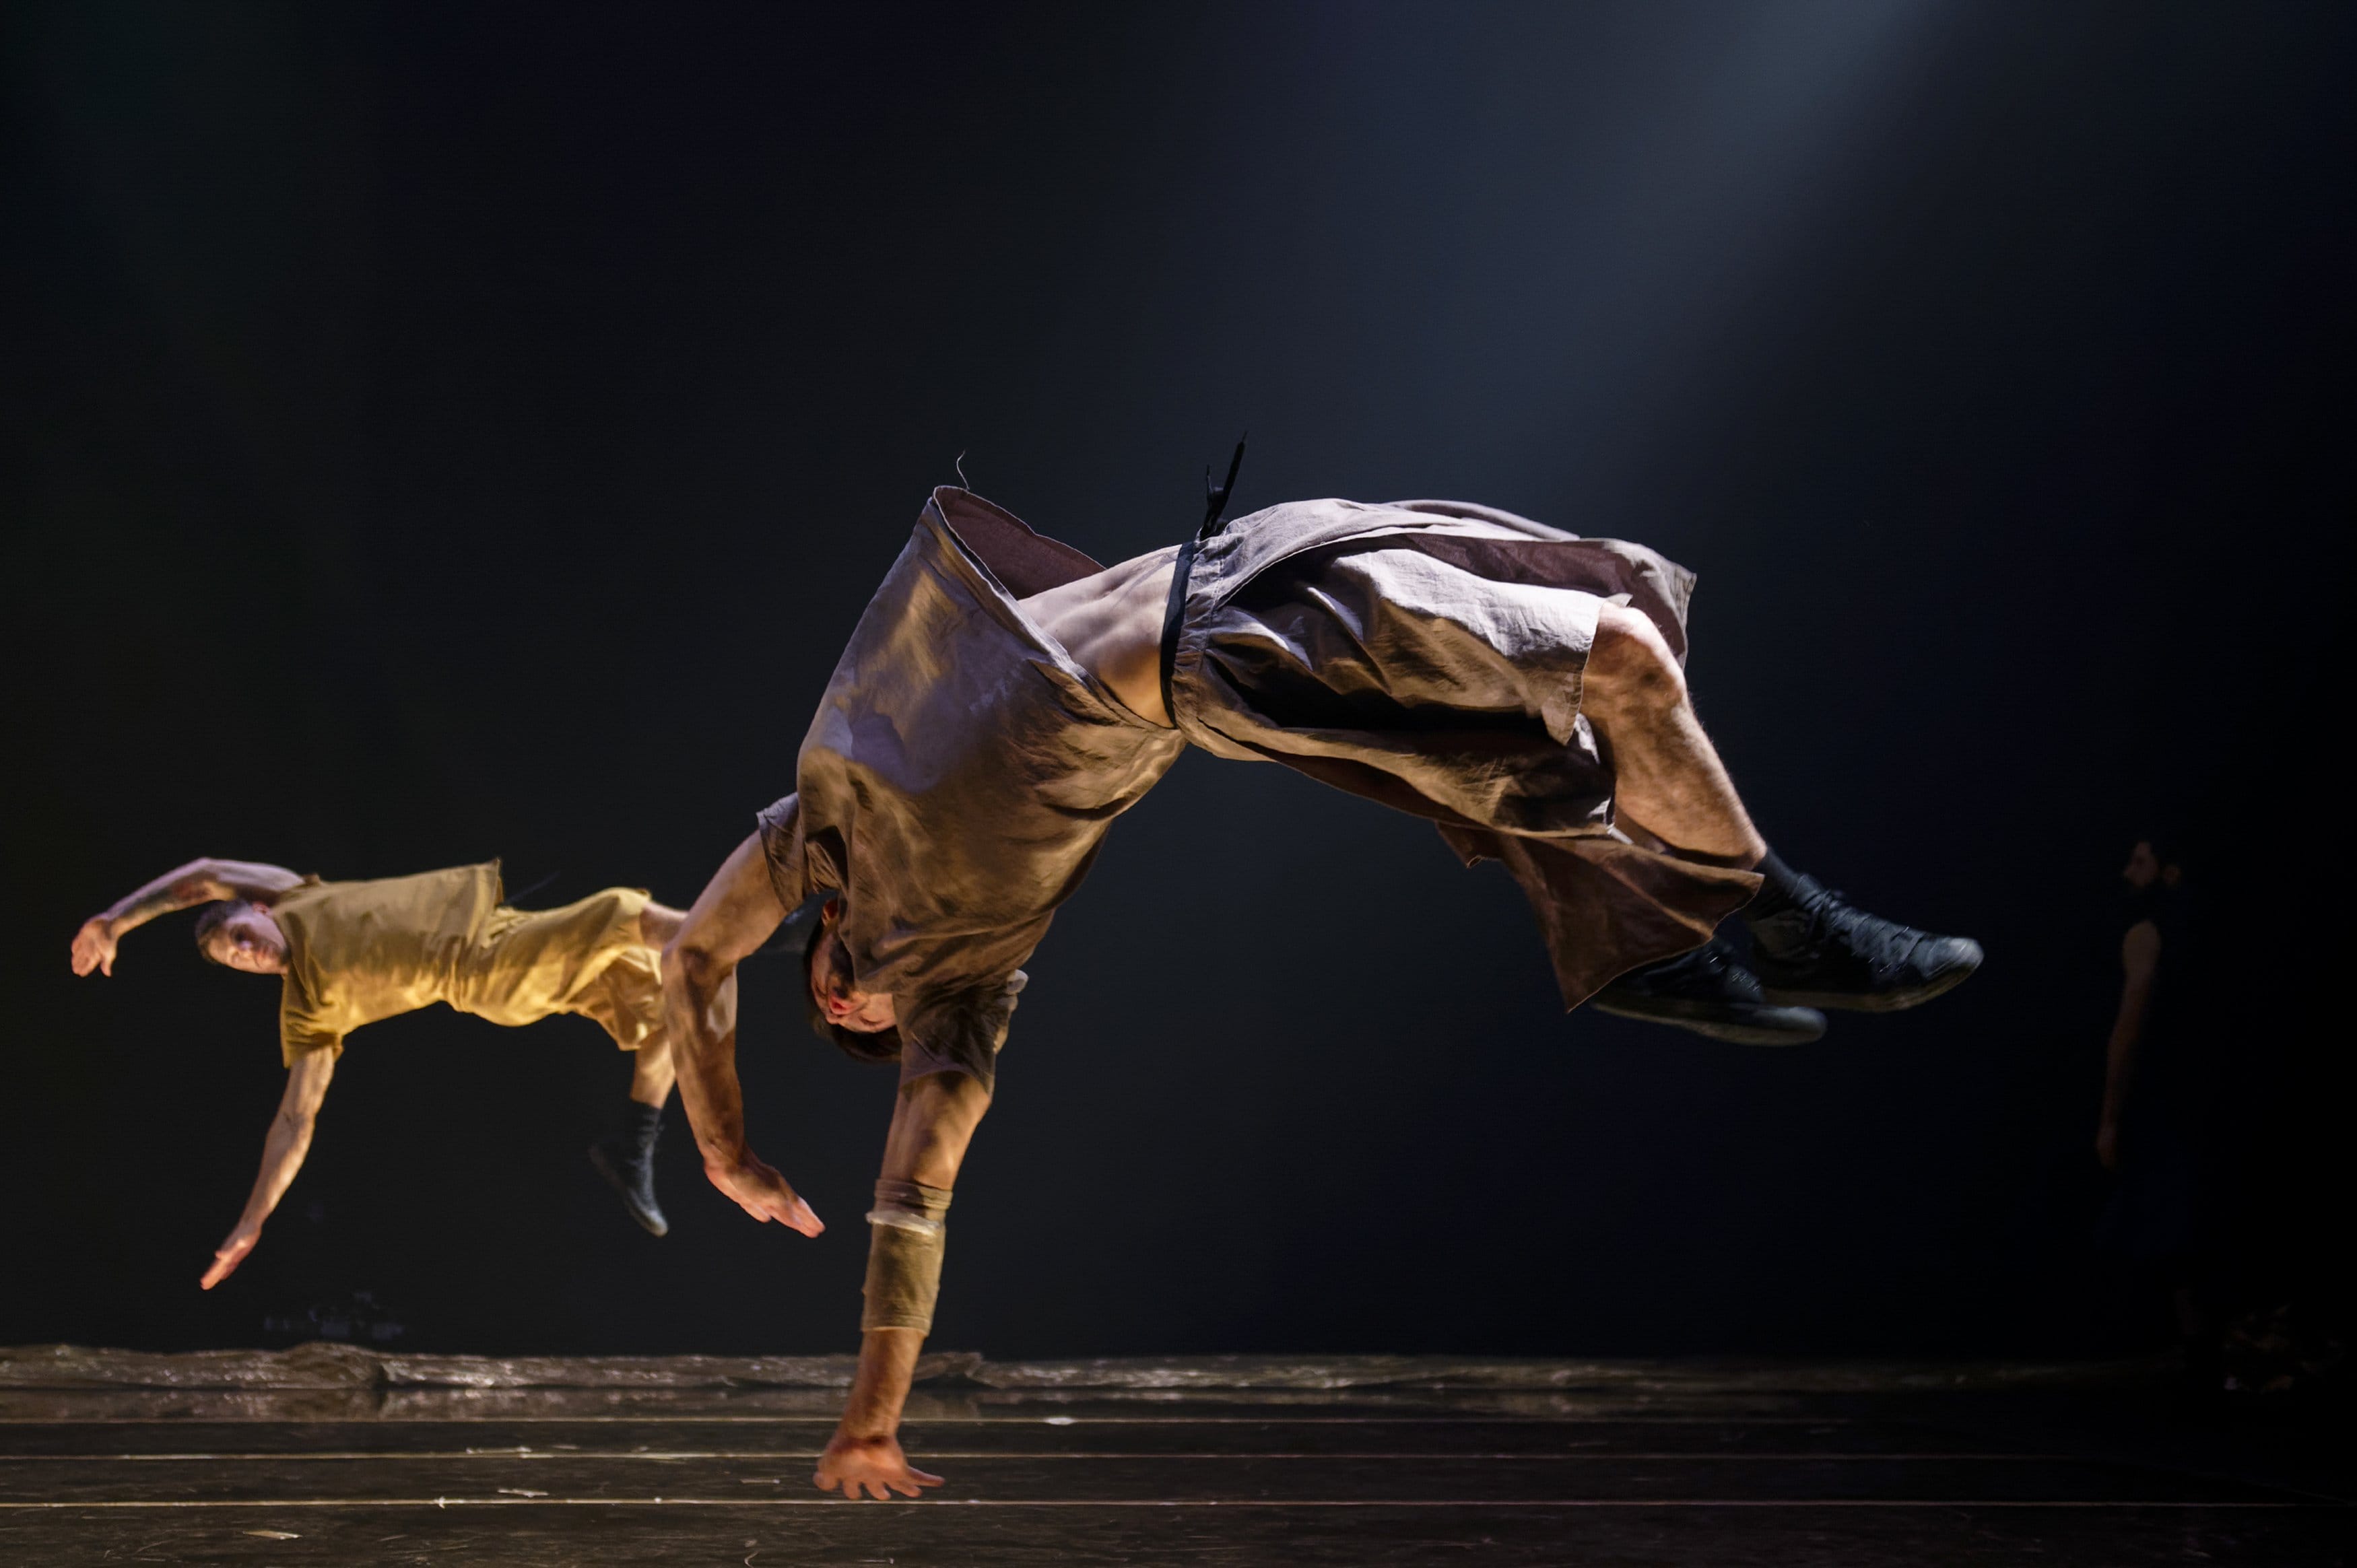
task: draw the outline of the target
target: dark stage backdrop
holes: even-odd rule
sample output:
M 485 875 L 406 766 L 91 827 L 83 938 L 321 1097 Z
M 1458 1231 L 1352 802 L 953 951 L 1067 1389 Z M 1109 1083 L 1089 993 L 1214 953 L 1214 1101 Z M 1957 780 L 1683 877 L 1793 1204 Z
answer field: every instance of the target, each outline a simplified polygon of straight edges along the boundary
M 111 983 L 69 976 L 76 923 L 142 879 L 204 853 L 364 878 L 496 856 L 545 904 L 622 881 L 683 905 L 777 795 L 831 662 L 932 485 L 954 477 L 1106 562 L 1176 540 L 1200 512 L 1200 470 L 1251 428 L 1238 511 L 1294 496 L 1459 496 L 1656 545 L 1696 569 L 1696 696 L 1772 841 L 1874 908 L 1986 940 L 1985 974 L 1919 1015 L 1841 1018 L 1817 1047 L 1750 1051 L 1558 1007 L 1523 906 L 1503 875 L 1458 870 L 1426 827 L 1286 773 L 1191 757 L 1125 822 L 1042 949 L 965 1178 L 937 1343 L 998 1355 L 1304 1349 L 1546 1353 L 2099 1349 L 2150 1331 L 2092 1259 L 2093 1114 L 2120 930 L 2115 871 L 2136 823 L 2169 814 L 2204 832 L 2235 1012 L 2221 1041 L 2253 1165 L 2242 1212 L 2254 1291 L 2315 1290 L 2341 1277 L 2347 1025 L 2304 1016 L 2305 984 L 2340 985 L 2342 789 L 2328 771 L 2349 522 L 2353 21 L 2348 7 L 1921 4 L 863 7 L 70 4 L 6 11 L 5 901 L 0 1337 L 169 1348 L 285 1342 L 355 1316 L 412 1348 L 808 1353 L 852 1347 L 867 1201 L 893 1081 L 812 1041 L 776 959 L 748 971 L 742 1059 L 756 1142 L 832 1224 L 816 1242 L 751 1224 L 704 1183 L 675 1108 L 662 1170 L 673 1235 L 630 1229 L 582 1158 L 621 1101 L 628 1066 L 584 1020 L 504 1031 L 437 1009 L 356 1036 L 299 1182 L 242 1273 L 209 1295 L 195 1282 L 242 1203 L 279 1087 L 272 983 L 202 967 L 183 917 L 134 936 Z

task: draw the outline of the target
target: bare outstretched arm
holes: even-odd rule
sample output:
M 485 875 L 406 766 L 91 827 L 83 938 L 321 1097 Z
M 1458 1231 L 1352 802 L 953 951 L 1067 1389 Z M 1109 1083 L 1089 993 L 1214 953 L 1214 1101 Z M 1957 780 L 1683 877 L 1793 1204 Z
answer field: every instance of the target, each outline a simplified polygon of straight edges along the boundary
M 920 1487 L 942 1485 L 941 1477 L 910 1467 L 897 1439 L 897 1430 L 925 1335 L 915 1328 L 874 1328 L 864 1332 L 860 1358 L 845 1413 L 817 1467 L 813 1481 L 823 1491 L 840 1485 L 845 1497 L 887 1498 L 892 1490 L 915 1498 Z M 989 1106 L 990 1095 L 976 1080 L 962 1073 L 934 1073 L 900 1088 L 881 1171 L 886 1180 L 915 1183 L 946 1191 L 952 1188 L 973 1134 Z
M 2158 927 L 2147 919 L 2132 926 L 2122 941 L 2123 985 L 2120 1003 L 2107 1047 L 2105 1085 L 2096 1143 L 2097 1157 L 2105 1169 L 2117 1170 L 2119 1158 L 2118 1144 L 2121 1121 L 2135 1072 L 2136 1060 L 2160 954 L 2161 940 Z
M 318 1109 L 333 1076 L 337 1050 L 318 1049 L 301 1057 L 289 1070 L 285 1090 L 267 1135 L 261 1167 L 242 1216 L 199 1282 L 208 1291 L 232 1273 L 257 1242 L 261 1229 L 297 1174 L 309 1148 Z
M 770 882 L 761 836 L 757 832 L 737 848 L 701 895 L 662 955 L 666 1034 L 672 1043 L 679 1090 L 711 1181 L 759 1221 L 775 1220 L 808 1236 L 817 1236 L 824 1226 L 778 1173 L 753 1155 L 747 1139 L 741 1089 L 735 1067 L 737 1031 L 737 965 L 767 940 L 787 914 Z
M 236 898 L 264 902 L 301 884 L 299 875 L 281 866 L 204 857 L 192 861 L 145 885 L 83 923 L 72 942 L 71 959 L 74 973 L 86 976 L 94 970 L 109 977 L 122 935 L 160 916 L 207 902 Z

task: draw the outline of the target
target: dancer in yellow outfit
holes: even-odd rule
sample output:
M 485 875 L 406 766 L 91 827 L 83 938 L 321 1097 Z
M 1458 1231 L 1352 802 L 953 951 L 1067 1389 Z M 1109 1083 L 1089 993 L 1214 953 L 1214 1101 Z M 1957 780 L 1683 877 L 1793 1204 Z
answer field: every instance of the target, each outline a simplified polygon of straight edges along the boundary
M 555 910 L 524 911 L 505 905 L 497 862 L 371 882 L 323 882 L 278 866 L 207 858 L 192 862 L 147 884 L 83 924 L 71 944 L 74 972 L 111 974 L 122 935 L 158 916 L 199 904 L 211 904 L 196 926 L 197 943 L 207 958 L 233 970 L 282 976 L 281 1050 L 289 1079 L 246 1209 L 200 1282 L 210 1290 L 241 1263 L 307 1155 L 318 1109 L 349 1033 L 365 1025 L 438 1003 L 510 1026 L 570 1012 L 595 1019 L 635 1061 L 623 1134 L 594 1145 L 590 1156 L 641 1226 L 660 1236 L 668 1227 L 653 1197 L 651 1159 L 662 1109 L 674 1078 L 662 1013 L 660 950 L 678 929 L 682 913 L 653 902 L 644 890 L 612 887 Z

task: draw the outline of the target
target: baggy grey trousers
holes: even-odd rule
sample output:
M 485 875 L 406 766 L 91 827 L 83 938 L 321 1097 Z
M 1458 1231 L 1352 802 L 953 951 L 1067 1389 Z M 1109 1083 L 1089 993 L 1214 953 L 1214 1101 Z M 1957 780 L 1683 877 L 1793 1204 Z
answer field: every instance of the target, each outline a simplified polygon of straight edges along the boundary
M 1577 537 L 1514 515 L 1458 501 L 1409 501 L 1382 506 L 1330 499 L 1287 503 L 1240 519 L 1193 549 L 1165 648 L 1173 720 L 1188 741 L 1223 757 L 1275 761 L 1340 788 L 1431 820 L 1464 862 L 1501 861 L 1533 903 L 1566 1007 L 1576 1006 L 1622 972 L 1695 947 L 1757 891 L 1756 875 L 1692 864 L 1641 848 L 1612 833 L 1612 771 L 1580 709 L 1582 680 L 1603 603 L 1622 602 L 1649 616 L 1683 660 L 1692 574 L 1639 544 Z

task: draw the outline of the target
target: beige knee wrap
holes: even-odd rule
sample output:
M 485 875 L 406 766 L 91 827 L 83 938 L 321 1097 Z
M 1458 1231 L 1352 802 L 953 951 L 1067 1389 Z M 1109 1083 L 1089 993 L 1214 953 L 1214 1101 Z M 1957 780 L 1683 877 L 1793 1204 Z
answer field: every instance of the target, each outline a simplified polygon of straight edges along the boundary
M 876 1186 L 877 1208 L 866 1216 L 871 1227 L 871 1248 L 866 1280 L 862 1329 L 909 1328 L 929 1333 L 937 1295 L 945 1244 L 945 1217 L 952 1193 L 918 1183 L 883 1180 Z

